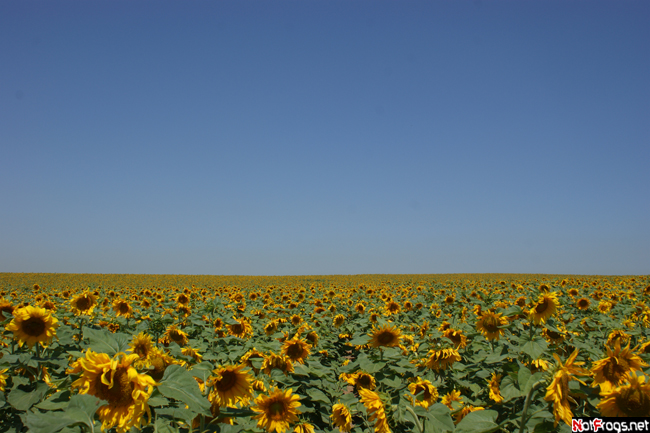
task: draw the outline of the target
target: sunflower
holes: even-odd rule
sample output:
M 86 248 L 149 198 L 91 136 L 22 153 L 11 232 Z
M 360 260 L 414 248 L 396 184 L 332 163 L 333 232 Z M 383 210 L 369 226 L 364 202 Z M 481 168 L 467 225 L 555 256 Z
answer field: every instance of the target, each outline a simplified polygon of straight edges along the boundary
M 137 336 L 134 337 L 130 345 L 130 351 L 138 355 L 140 359 L 145 359 L 152 353 L 153 347 L 152 337 L 144 332 L 140 332 Z
M 628 344 L 630 341 L 631 336 L 625 332 L 621 330 L 614 330 L 609 333 L 607 340 L 605 344 L 606 346 L 610 347 L 614 346 L 617 342 L 621 345 Z
M 275 432 L 282 433 L 289 428 L 290 424 L 298 421 L 297 415 L 301 413 L 297 408 L 301 406 L 298 395 L 293 395 L 291 388 L 285 391 L 273 387 L 268 395 L 261 394 L 255 400 L 255 404 L 250 408 L 259 414 L 252 418 L 258 420 L 257 427 L 263 428 L 268 432 Z
M 177 306 L 188 306 L 190 302 L 190 298 L 184 293 L 179 293 L 175 299 Z
M 360 371 L 356 373 L 351 374 L 345 373 L 340 373 L 339 379 L 346 381 L 348 384 L 356 387 L 357 391 L 362 388 L 373 390 L 376 388 L 376 382 L 375 378 L 371 375 L 365 372 Z
M 165 333 L 163 338 L 163 342 L 166 346 L 172 342 L 177 343 L 180 347 L 187 345 L 189 341 L 188 334 L 180 329 L 175 325 L 170 325 L 167 329 Z
M 4 321 L 8 319 L 13 312 L 15 307 L 10 302 L 3 298 L 1 299 L 0 300 L 0 321 Z
M 579 309 L 584 311 L 589 309 L 590 303 L 589 299 L 583 297 L 583 298 L 578 299 L 578 300 L 576 303 L 576 307 Z
M 250 370 L 243 370 L 247 367 L 241 364 L 237 366 L 222 366 L 212 371 L 216 375 L 209 378 L 209 385 L 214 387 L 214 400 L 221 406 L 233 407 L 237 402 L 241 402 L 243 405 L 247 405 L 252 396 L 251 391 L 251 384 L 252 378 L 248 372 Z
M 446 406 L 453 411 L 459 408 L 459 406 L 463 404 L 463 399 L 461 395 L 460 391 L 454 390 L 443 396 L 441 400 L 441 403 Z M 458 406 L 457 406 L 453 403 L 458 403 Z
M 460 330 L 456 330 L 449 328 L 443 333 L 443 337 L 447 338 L 452 341 L 456 349 L 463 348 L 467 346 L 467 337 Z
M 145 424 L 149 422 L 151 417 L 149 407 L 147 402 L 153 391 L 156 382 L 148 375 L 138 373 L 131 364 L 139 358 L 137 354 L 128 355 L 121 353 L 116 354 L 112 359 L 105 353 L 95 353 L 89 348 L 84 358 L 80 358 L 79 362 L 82 372 L 81 377 L 72 384 L 73 388 L 78 388 L 81 394 L 89 394 L 108 402 L 96 411 L 102 423 L 102 431 L 115 427 L 118 433 L 125 433 L 133 427 L 140 428 L 145 413 L 149 416 Z
M 383 403 L 378 394 L 370 390 L 363 388 L 359 390 L 361 401 L 364 405 L 369 416 L 368 422 L 374 422 L 374 431 L 377 433 L 390 433 L 391 431 L 389 427 Z
M 314 347 L 318 344 L 319 338 L 318 334 L 314 331 L 312 331 L 308 333 L 306 337 L 306 341 L 313 347 Z
M 265 374 L 270 375 L 273 369 L 277 369 L 281 371 L 286 375 L 294 372 L 294 368 L 291 359 L 284 355 L 279 355 L 272 353 L 269 355 L 264 357 L 264 360 L 262 366 L 262 370 Z
M 409 400 L 416 406 L 421 406 L 427 409 L 436 402 L 439 396 L 437 388 L 428 380 L 424 380 L 419 377 L 418 376 L 416 382 L 409 384 L 408 389 L 415 396 L 414 398 L 409 396 Z
M 336 315 L 333 320 L 333 325 L 336 327 L 340 327 L 345 321 L 345 316 L 341 314 L 337 315 Z
M 487 310 L 486 312 L 482 313 L 476 324 L 477 329 L 484 335 L 487 340 L 498 340 L 504 332 L 501 327 L 508 324 L 507 318 L 502 317 L 501 313 L 495 313 Z
M 429 355 L 429 359 L 427 360 L 426 365 L 429 369 L 432 369 L 437 371 L 441 370 L 445 370 L 456 362 L 462 359 L 457 350 L 455 349 L 439 349 L 441 350 L 430 351 Z
M 558 299 L 558 294 L 554 292 L 552 293 L 543 293 L 538 300 L 537 303 L 532 306 L 529 311 L 529 319 L 535 324 L 545 323 L 547 319 L 551 317 L 557 310 L 559 304 Z
M 38 341 L 44 346 L 49 345 L 52 339 L 56 334 L 56 328 L 59 326 L 58 321 L 48 310 L 38 307 L 29 306 L 13 310 L 14 317 L 10 323 L 6 327 L 6 331 L 13 331 L 14 339 L 18 340 L 20 346 L 26 343 L 28 347 L 32 348 Z
M 365 311 L 365 305 L 361 303 L 357 303 L 355 306 L 355 311 L 360 314 L 363 314 Z
M 314 427 L 312 424 L 308 423 L 301 423 L 295 427 L 293 432 L 296 433 L 315 433 Z
M 628 372 L 626 376 L 627 384 L 612 389 L 601 393 L 601 400 L 597 407 L 600 411 L 601 415 L 605 417 L 650 417 L 650 384 L 645 383 L 646 376 L 635 373 Z
M 73 314 L 77 315 L 91 315 L 94 309 L 97 304 L 97 300 L 94 294 L 87 291 L 75 297 L 70 301 Z
M 504 400 L 500 393 L 500 389 L 499 384 L 502 376 L 492 373 L 492 377 L 489 381 L 489 398 L 498 403 L 500 403 Z
M 133 314 L 133 310 L 130 304 L 125 300 L 117 298 L 113 302 L 112 307 L 118 317 L 130 318 Z
M 480 410 L 484 410 L 484 408 L 482 407 L 476 407 L 471 405 L 467 405 L 457 412 L 456 413 L 455 417 L 454 424 L 458 424 L 466 415 L 472 412 Z
M 8 374 L 4 374 L 9 370 L 7 369 L 2 369 L 4 370 L 0 370 L 0 392 L 4 392 L 6 387 L 7 380 L 9 377 L 9 375 Z
M 370 347 L 394 347 L 399 345 L 401 337 L 401 331 L 396 327 L 388 325 L 384 325 L 383 327 L 379 328 L 373 328 L 372 334 L 368 334 L 372 337 L 369 343 Z
M 387 302 L 385 306 L 385 310 L 388 315 L 392 314 L 396 314 L 400 312 L 402 310 L 401 309 L 400 305 L 396 302 L 391 300 L 392 301 Z
M 180 362 L 165 352 L 154 346 L 145 360 L 136 361 L 135 366 L 138 368 L 149 368 L 149 374 L 153 379 L 157 381 L 161 380 L 167 367 L 173 364 L 178 364 Z
M 640 370 L 647 365 L 642 359 L 629 348 L 629 344 L 622 350 L 620 346 L 620 342 L 617 341 L 613 350 L 606 346 L 607 353 L 607 357 L 597 361 L 592 366 L 591 371 L 594 375 L 594 385 L 599 384 L 604 391 L 612 387 L 618 386 L 625 379 L 628 372 Z
M 229 334 L 235 337 L 243 339 L 252 336 L 252 327 L 250 323 L 246 318 L 242 318 L 239 320 L 232 318 L 237 322 L 231 325 L 225 325 L 228 330 Z
M 334 425 L 338 427 L 339 431 L 343 433 L 350 432 L 352 425 L 352 417 L 349 408 L 343 404 L 339 403 L 332 406 L 332 413 L 330 416 Z
M 580 367 L 584 362 L 575 362 L 578 352 L 577 348 L 569 357 L 565 363 L 562 363 L 558 355 L 554 353 L 553 355 L 557 362 L 556 370 L 551 383 L 548 387 L 544 399 L 549 402 L 553 403 L 553 412 L 555 419 L 554 425 L 557 426 L 558 422 L 561 420 L 570 425 L 573 414 L 571 410 L 570 404 L 575 402 L 569 393 L 569 382 L 574 379 L 574 375 L 582 375 L 587 376 L 589 372 Z
M 192 358 L 195 362 L 199 363 L 202 362 L 203 357 L 199 352 L 199 350 L 188 346 L 181 349 L 181 353 L 185 356 Z
M 296 337 L 293 338 L 293 339 L 285 341 L 282 347 L 281 353 L 287 356 L 291 361 L 301 363 L 299 364 L 304 364 L 304 360 L 309 356 L 310 352 L 310 346 L 307 342 Z

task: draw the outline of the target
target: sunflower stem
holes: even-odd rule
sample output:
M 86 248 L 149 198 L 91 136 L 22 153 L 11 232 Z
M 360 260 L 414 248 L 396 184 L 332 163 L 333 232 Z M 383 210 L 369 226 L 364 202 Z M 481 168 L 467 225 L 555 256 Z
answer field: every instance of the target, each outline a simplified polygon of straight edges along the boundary
M 545 382 L 545 380 L 540 380 L 534 384 L 531 388 L 526 397 L 525 403 L 522 414 L 520 425 L 519 433 L 523 433 L 524 427 L 527 420 L 526 418 L 527 412 L 531 403 L 532 396 L 535 391 L 539 386 Z
M 413 416 L 415 423 L 415 424 L 420 432 L 423 433 L 424 431 L 424 427 L 422 423 L 420 423 L 419 419 L 414 410 L 411 406 L 404 406 L 406 410 L 410 412 Z

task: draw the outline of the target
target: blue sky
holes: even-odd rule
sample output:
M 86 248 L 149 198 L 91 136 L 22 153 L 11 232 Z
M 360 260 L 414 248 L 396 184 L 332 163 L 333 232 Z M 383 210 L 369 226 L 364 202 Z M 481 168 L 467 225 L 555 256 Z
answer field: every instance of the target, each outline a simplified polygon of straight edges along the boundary
M 650 2 L 642 1 L 195 1 L 2 1 L 0 9 L 0 272 L 139 273 L 261 275 L 502 272 L 506 273 L 649 274 L 650 265 Z

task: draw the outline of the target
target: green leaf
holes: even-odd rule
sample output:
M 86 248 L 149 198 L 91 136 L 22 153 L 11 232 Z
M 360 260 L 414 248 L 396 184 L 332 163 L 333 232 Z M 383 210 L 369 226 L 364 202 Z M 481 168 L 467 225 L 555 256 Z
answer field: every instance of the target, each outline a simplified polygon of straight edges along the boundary
M 35 407 L 45 410 L 55 410 L 62 409 L 67 407 L 70 401 L 70 391 L 66 391 L 58 392 L 52 395 L 44 401 L 35 405 Z
M 457 433 L 487 433 L 495 431 L 501 427 L 495 422 L 498 415 L 498 412 L 491 410 L 479 410 L 467 414 L 458 424 L 454 432 Z
M 369 359 L 365 352 L 359 355 L 357 360 L 359 363 L 359 367 L 364 371 L 371 374 L 375 373 L 381 370 L 382 364 L 378 362 L 376 363 Z
M 353 338 L 349 343 L 355 346 L 359 346 L 367 344 L 370 341 L 370 337 L 367 335 L 364 335 Z
M 162 418 L 158 418 L 155 423 L 154 428 L 154 433 L 178 433 L 178 429 L 170 425 L 169 421 L 166 420 Z
M 198 384 L 191 374 L 181 366 L 177 365 L 170 365 L 166 370 L 158 388 L 159 391 L 163 396 L 177 400 L 187 405 L 189 409 L 197 413 L 210 416 L 210 410 L 211 404 L 201 393 Z
M 327 395 L 323 392 L 321 390 L 313 388 L 309 390 L 309 396 L 311 401 L 320 402 L 330 405 L 331 401 Z
M 525 353 L 529 355 L 532 359 L 536 359 L 540 358 L 547 348 L 548 344 L 545 339 L 539 336 L 535 336 L 531 339 L 524 335 L 520 340 L 520 351 Z
M 451 413 L 448 407 L 440 403 L 437 403 L 428 408 L 427 419 L 425 423 L 425 431 L 439 433 L 437 432 L 454 431 L 455 426 L 451 417 Z
M 512 400 L 512 399 L 522 397 L 522 393 L 515 385 L 515 383 L 511 376 L 507 376 L 502 379 L 500 386 L 500 393 L 503 398 L 505 402 Z
M 531 376 L 531 372 L 528 368 L 524 366 L 520 366 L 520 368 L 518 374 L 518 378 L 517 380 L 519 388 L 522 390 L 524 389 Z
M 52 433 L 57 432 L 65 427 L 78 423 L 65 412 L 55 411 L 57 412 L 34 413 L 28 412 L 25 420 L 25 424 L 28 428 L 30 433 Z
M 7 402 L 17 410 L 26 411 L 30 409 L 35 404 L 41 401 L 41 400 L 46 394 L 49 389 L 48 385 L 44 383 L 38 383 L 35 390 L 29 389 L 32 388 L 25 385 L 21 385 L 11 391 L 7 398 Z
M 83 337 L 89 339 L 89 348 L 98 353 L 105 353 L 112 357 L 116 354 L 127 350 L 130 339 L 130 337 L 124 334 L 118 333 L 113 334 L 104 329 L 98 330 L 83 326 Z

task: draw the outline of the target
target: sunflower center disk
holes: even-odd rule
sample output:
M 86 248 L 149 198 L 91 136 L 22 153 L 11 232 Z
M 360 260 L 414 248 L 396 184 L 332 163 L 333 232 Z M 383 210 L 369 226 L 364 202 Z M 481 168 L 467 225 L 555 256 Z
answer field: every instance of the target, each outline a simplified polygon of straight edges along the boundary
M 91 306 L 91 300 L 86 297 L 83 297 L 76 301 L 76 308 L 81 311 L 83 311 L 88 310 Z
M 394 337 L 393 333 L 386 331 L 388 332 L 383 332 L 379 334 L 377 339 L 380 344 L 383 345 L 388 345 L 393 342 L 394 338 Z
M 235 372 L 230 371 L 226 371 L 221 374 L 222 378 L 216 382 L 216 386 L 218 391 L 222 392 L 226 392 L 232 389 L 235 385 L 237 381 L 237 376 Z
M 650 411 L 650 397 L 638 389 L 630 389 L 616 397 L 616 404 L 627 416 L 634 417 L 645 417 Z
M 276 402 L 271 403 L 269 407 L 269 412 L 272 418 L 276 420 L 278 419 L 282 419 L 284 415 L 285 411 L 285 407 L 284 403 L 280 401 L 276 401 Z
M 43 319 L 39 317 L 31 317 L 22 323 L 22 329 L 24 333 L 30 336 L 35 337 L 41 336 L 45 330 L 45 323 Z
M 132 394 L 134 386 L 129 380 L 127 372 L 125 368 L 118 368 L 114 375 L 112 388 L 101 382 L 101 375 L 98 375 L 96 381 L 96 388 L 98 393 L 97 397 L 107 401 L 111 406 L 124 406 L 131 405 L 133 402 Z

